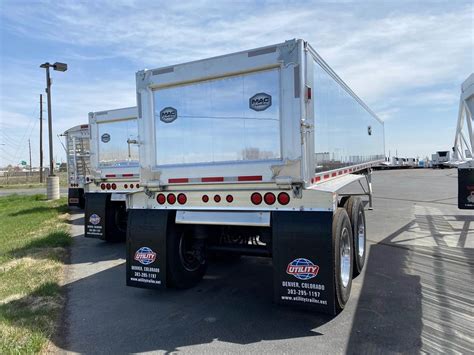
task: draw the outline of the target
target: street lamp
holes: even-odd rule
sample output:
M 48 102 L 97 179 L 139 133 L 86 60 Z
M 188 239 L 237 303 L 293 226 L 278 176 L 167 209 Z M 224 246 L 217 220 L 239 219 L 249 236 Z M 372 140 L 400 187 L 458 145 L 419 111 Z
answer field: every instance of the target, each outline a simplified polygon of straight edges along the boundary
M 53 149 L 52 130 L 52 123 L 51 100 L 51 87 L 50 70 L 51 66 L 54 70 L 64 72 L 67 70 L 67 64 L 65 63 L 55 62 L 53 65 L 47 62 L 40 65 L 40 68 L 46 68 L 46 90 L 47 95 L 48 115 L 49 144 L 50 171 L 47 181 L 47 199 L 59 199 L 59 178 L 54 175 Z

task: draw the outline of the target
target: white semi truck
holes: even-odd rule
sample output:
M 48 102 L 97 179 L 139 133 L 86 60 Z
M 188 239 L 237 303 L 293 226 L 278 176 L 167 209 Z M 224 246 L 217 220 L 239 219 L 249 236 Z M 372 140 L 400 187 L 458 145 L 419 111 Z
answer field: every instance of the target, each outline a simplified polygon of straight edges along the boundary
M 384 160 L 384 124 L 325 62 L 308 43 L 302 40 L 291 40 L 280 44 L 157 69 L 140 71 L 136 74 L 140 157 L 140 185 L 144 190 L 127 194 L 128 218 L 127 243 L 127 285 L 144 288 L 187 288 L 196 285 L 205 274 L 210 254 L 263 256 L 272 258 L 275 301 L 282 304 L 303 305 L 323 312 L 334 313 L 342 309 L 349 298 L 353 276 L 361 272 L 366 257 L 366 229 L 364 205 L 359 195 L 368 195 L 371 206 L 371 168 Z M 341 189 L 357 181 L 364 190 L 360 193 L 342 194 Z
M 90 136 L 89 125 L 83 124 L 70 128 L 62 134 L 65 138 L 65 148 L 67 157 L 68 189 L 68 205 L 84 208 L 85 204 L 84 194 L 86 185 L 90 178 Z
M 85 187 L 85 237 L 97 238 L 112 242 L 125 240 L 127 218 L 125 196 L 128 193 L 140 190 L 138 163 L 138 153 L 137 138 L 138 132 L 136 107 L 125 108 L 89 113 L 91 169 L 91 177 Z

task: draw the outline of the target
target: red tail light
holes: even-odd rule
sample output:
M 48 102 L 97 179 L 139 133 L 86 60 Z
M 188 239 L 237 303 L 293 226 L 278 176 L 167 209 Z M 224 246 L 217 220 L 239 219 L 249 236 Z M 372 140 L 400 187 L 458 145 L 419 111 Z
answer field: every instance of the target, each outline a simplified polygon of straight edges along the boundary
M 276 198 L 274 194 L 269 192 L 264 195 L 264 199 L 265 203 L 269 205 L 273 205 L 276 201 Z
M 202 201 L 205 203 L 206 203 L 210 200 L 209 199 L 208 195 L 203 195 L 202 197 Z
M 158 203 L 162 205 L 163 204 L 166 202 L 166 198 L 164 194 L 160 193 L 161 194 L 158 194 L 156 198 Z
M 100 186 L 102 190 L 105 190 L 106 186 L 103 182 Z
M 128 184 L 124 184 L 124 188 L 127 189 L 128 188 Z
M 115 183 L 111 183 L 113 184 L 111 186 L 114 191 L 117 187 Z
M 134 188 L 134 184 L 130 184 L 130 188 Z
M 281 192 L 278 196 L 278 202 L 282 205 L 286 205 L 288 204 L 290 200 L 290 196 L 285 192 Z
M 217 203 L 218 203 L 222 200 L 221 199 L 220 195 L 215 195 L 214 197 L 214 201 Z
M 139 184 L 136 184 L 136 188 L 139 188 Z
M 109 183 L 108 184 L 107 182 L 106 187 L 108 190 L 111 188 L 111 184 Z
M 251 202 L 256 205 L 257 205 L 261 204 L 262 200 L 262 197 L 260 193 L 259 193 L 256 192 L 251 195 Z
M 181 204 L 181 205 L 186 203 L 187 202 L 187 198 L 185 194 L 181 193 L 179 193 L 177 199 L 179 204 Z
M 226 196 L 226 200 L 228 203 L 232 203 L 233 201 L 233 196 L 232 195 L 228 195 Z
M 168 203 L 170 204 L 174 204 L 176 201 L 176 196 L 173 194 L 168 194 L 167 199 Z

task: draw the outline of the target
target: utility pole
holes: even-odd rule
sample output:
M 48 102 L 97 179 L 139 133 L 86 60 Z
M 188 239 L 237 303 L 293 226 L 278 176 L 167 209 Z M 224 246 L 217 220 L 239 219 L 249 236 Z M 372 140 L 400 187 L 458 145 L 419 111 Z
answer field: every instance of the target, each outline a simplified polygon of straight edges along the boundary
M 28 139 L 29 147 L 29 174 L 31 178 L 32 170 L 32 165 L 31 148 L 31 144 L 30 139 Z
M 43 128 L 42 130 L 43 124 L 43 115 L 42 98 L 42 94 L 40 94 L 40 183 L 43 183 L 43 141 L 42 143 L 43 135 Z

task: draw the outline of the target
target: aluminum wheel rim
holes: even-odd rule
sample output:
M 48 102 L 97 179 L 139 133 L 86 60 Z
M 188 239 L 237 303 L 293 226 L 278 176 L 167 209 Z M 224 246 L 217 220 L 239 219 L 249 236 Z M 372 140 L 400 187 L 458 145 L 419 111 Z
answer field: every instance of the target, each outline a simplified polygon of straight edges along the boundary
M 340 253 L 340 276 L 344 289 L 348 285 L 350 278 L 351 257 L 350 238 L 348 230 L 345 226 L 341 232 Z
M 359 216 L 358 221 L 359 221 L 358 226 L 358 253 L 359 257 L 363 257 L 365 250 L 365 221 L 364 221 L 362 212 L 359 212 Z

